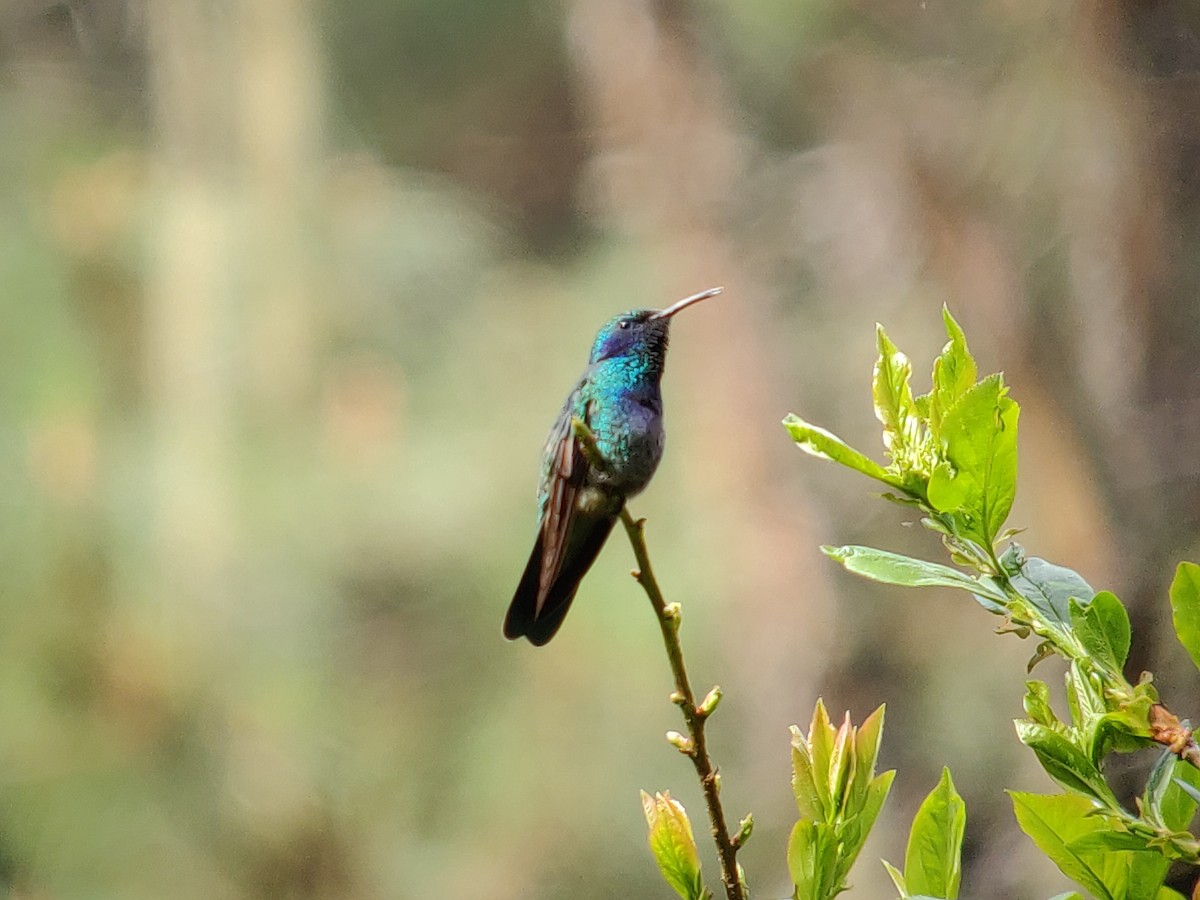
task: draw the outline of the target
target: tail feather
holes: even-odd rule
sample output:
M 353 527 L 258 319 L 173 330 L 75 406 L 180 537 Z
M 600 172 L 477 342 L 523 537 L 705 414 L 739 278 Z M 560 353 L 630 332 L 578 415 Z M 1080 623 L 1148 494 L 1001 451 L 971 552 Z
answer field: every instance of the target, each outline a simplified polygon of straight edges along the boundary
M 542 565 L 543 537 L 539 534 L 521 580 L 508 610 L 503 629 L 504 636 L 510 640 L 523 636 L 536 646 L 544 645 L 555 635 L 571 605 L 581 581 L 596 559 L 616 521 L 616 516 L 601 516 L 587 522 L 577 517 L 572 526 L 585 531 L 574 539 L 560 571 L 539 605 L 539 584 Z

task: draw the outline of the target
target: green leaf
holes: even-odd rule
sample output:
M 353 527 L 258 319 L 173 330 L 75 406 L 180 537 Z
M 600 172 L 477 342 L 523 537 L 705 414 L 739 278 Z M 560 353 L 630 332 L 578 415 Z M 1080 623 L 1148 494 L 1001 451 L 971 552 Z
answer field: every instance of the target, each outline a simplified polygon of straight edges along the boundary
M 939 783 L 923 802 L 916 815 L 910 833 L 905 863 L 905 881 L 910 891 L 953 900 L 957 897 L 961 876 L 961 850 L 966 820 L 965 805 L 955 788 L 948 769 L 944 768 Z
M 836 732 L 832 726 L 822 699 L 818 698 L 815 706 L 808 737 L 809 756 L 812 762 L 814 785 L 821 799 L 823 808 L 827 811 L 827 818 L 831 818 L 836 814 L 838 798 L 834 798 L 829 791 L 831 761 Z
M 972 484 L 969 478 L 957 478 L 957 471 L 947 462 L 943 461 L 937 464 L 931 474 L 927 488 L 927 495 L 930 503 L 937 512 L 952 512 L 961 509 L 970 499 Z
M 840 885 L 835 884 L 834 875 L 836 860 L 836 836 L 831 825 L 801 819 L 794 827 L 789 840 L 787 855 L 789 874 L 796 889 L 795 896 L 807 900 L 827 900 L 833 896 Z
M 1005 603 L 1007 598 L 989 581 L 975 578 L 947 566 L 877 549 L 854 545 L 838 547 L 822 546 L 822 552 L 845 567 L 848 571 L 879 582 L 908 587 L 950 587 L 964 590 L 999 604 Z
M 1018 720 L 1015 724 L 1019 739 L 1034 751 L 1046 772 L 1063 787 L 1116 805 L 1116 801 L 1102 776 L 1089 757 L 1062 734 L 1048 727 L 1032 722 Z
M 1172 607 L 1174 627 L 1179 640 L 1187 651 L 1196 667 L 1200 669 L 1200 566 L 1190 562 L 1180 562 L 1170 588 L 1170 598 Z
M 1070 569 L 1053 564 L 1036 557 L 1023 558 L 1023 551 L 1014 543 L 1004 555 L 1002 564 L 1011 559 L 1022 559 L 1018 570 L 1009 575 L 1010 585 L 1051 623 L 1066 627 L 1071 625 L 1069 600 L 1073 598 L 1087 604 L 1096 593 L 1079 574 Z
M 910 384 L 912 366 L 907 357 L 890 340 L 881 325 L 877 325 L 877 339 L 879 356 L 875 365 L 873 379 L 873 397 L 876 416 L 884 427 L 883 439 L 885 447 L 895 463 L 900 464 L 908 460 L 908 450 L 918 444 L 919 422 Z
M 836 462 L 896 488 L 903 489 L 903 480 L 899 478 L 859 451 L 851 447 L 831 432 L 811 424 L 796 416 L 790 414 L 783 420 L 783 424 L 793 439 L 801 449 L 816 457 Z
M 1076 634 L 1084 646 L 1092 656 L 1105 665 L 1115 674 L 1120 675 L 1129 651 L 1131 636 L 1129 617 L 1121 601 L 1111 592 L 1103 591 L 1096 594 L 1089 604 L 1075 599 L 1068 604 L 1071 621 Z
M 948 468 L 938 467 L 931 478 L 930 492 L 942 498 L 963 497 L 962 501 L 954 510 L 963 523 L 963 532 L 988 547 L 992 546 L 1011 509 L 1016 489 L 1017 437 L 1019 407 L 1007 394 L 1001 375 L 991 375 L 966 391 L 945 415 L 941 427 L 941 439 Z
M 877 759 L 881 743 L 885 709 L 882 704 L 858 727 L 854 747 L 855 760 L 853 781 L 850 786 L 849 795 L 850 807 L 855 810 L 859 809 L 866 797 L 867 790 L 874 779 Z
M 855 760 L 852 743 L 853 727 L 847 710 L 842 724 L 836 731 L 830 754 L 829 773 L 829 787 L 834 809 L 845 811 L 847 788 L 851 780 Z
M 1023 703 L 1024 708 L 1027 714 L 1033 722 L 1051 728 L 1061 725 L 1049 704 L 1049 689 L 1047 683 L 1037 680 L 1026 681 L 1027 691 Z
M 1169 791 L 1173 788 L 1175 792 L 1187 797 L 1172 781 L 1175 759 L 1169 749 L 1163 749 L 1150 773 L 1142 799 L 1143 814 L 1151 823 L 1164 824 L 1163 804 Z M 1186 827 L 1186 823 L 1179 828 Z
M 1200 802 L 1200 788 L 1192 785 L 1180 779 L 1176 778 L 1175 780 L 1179 787 L 1194 799 Z
M 1083 896 L 1077 892 L 1073 891 L 1060 893 L 1049 899 L 1050 900 L 1084 900 Z
M 1080 884 L 1100 900 L 1124 900 L 1113 896 L 1104 881 L 1102 864 L 1090 853 L 1078 853 L 1069 849 L 1069 843 L 1089 833 L 1109 828 L 1102 820 L 1091 815 L 1096 807 L 1084 797 L 1070 794 L 1048 796 L 1017 792 L 1010 792 L 1019 826 L 1034 842 L 1067 876 Z
M 1097 853 L 1103 853 L 1109 851 L 1143 851 L 1147 849 L 1148 838 L 1126 831 L 1121 831 L 1113 829 L 1090 832 L 1070 842 L 1067 847 L 1076 854 Z
M 649 828 L 649 846 L 665 880 L 684 900 L 701 900 L 706 894 L 701 876 L 699 857 L 691 826 L 683 806 L 673 799 L 668 792 L 657 793 L 652 797 L 643 790 L 641 796 L 644 812 Z
M 1040 796 L 1013 792 L 1014 807 L 1021 827 L 1064 873 L 1078 882 L 1101 900 L 1157 900 L 1170 861 L 1158 851 L 1143 852 L 1141 840 L 1126 831 L 1122 825 L 1100 814 L 1094 805 L 1079 795 Z
M 1184 831 L 1188 829 L 1197 811 L 1197 797 L 1183 788 L 1183 784 L 1195 791 L 1195 785 L 1200 784 L 1200 771 L 1189 764 L 1170 755 L 1169 751 L 1164 751 L 1164 755 L 1170 760 L 1164 767 L 1170 783 L 1161 793 L 1161 798 L 1158 803 L 1162 822 L 1170 831 Z
M 952 316 L 947 307 L 943 306 L 943 318 L 947 334 L 950 339 L 935 362 L 933 370 L 933 388 L 929 396 L 929 406 L 928 417 L 931 430 L 935 437 L 940 436 L 943 415 L 976 383 L 977 371 L 975 361 L 968 350 L 964 333 Z
M 800 816 L 806 818 L 823 821 L 827 819 L 826 809 L 823 798 L 817 787 L 817 782 L 808 749 L 798 729 L 795 729 L 792 747 L 792 759 L 793 773 L 792 780 L 793 790 Z
M 907 900 L 910 896 L 903 874 L 895 867 L 886 860 L 881 860 L 886 870 L 897 890 L 902 900 Z
M 868 786 L 863 804 L 854 815 L 844 822 L 839 835 L 842 843 L 839 868 L 842 879 L 848 873 L 865 843 L 890 790 L 895 774 L 895 770 L 888 770 L 875 778 Z

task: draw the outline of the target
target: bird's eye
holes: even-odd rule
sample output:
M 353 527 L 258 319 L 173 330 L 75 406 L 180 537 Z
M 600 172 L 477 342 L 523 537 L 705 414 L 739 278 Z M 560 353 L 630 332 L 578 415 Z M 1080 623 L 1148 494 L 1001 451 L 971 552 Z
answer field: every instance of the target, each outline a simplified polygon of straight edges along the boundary
M 626 319 L 619 320 L 618 327 L 624 331 L 630 327 L 630 321 Z

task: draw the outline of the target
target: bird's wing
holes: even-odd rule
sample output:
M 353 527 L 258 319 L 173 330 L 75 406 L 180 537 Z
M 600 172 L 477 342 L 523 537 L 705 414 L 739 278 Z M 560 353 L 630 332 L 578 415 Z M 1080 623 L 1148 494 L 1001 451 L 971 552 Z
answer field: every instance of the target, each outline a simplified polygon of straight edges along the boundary
M 547 499 L 541 523 L 542 556 L 534 618 L 539 616 L 552 586 L 561 571 L 566 554 L 578 493 L 586 480 L 588 464 L 583 449 L 574 433 L 572 417 L 582 411 L 585 425 L 589 419 L 590 403 L 579 411 L 574 396 L 566 405 L 548 439 L 548 474 Z

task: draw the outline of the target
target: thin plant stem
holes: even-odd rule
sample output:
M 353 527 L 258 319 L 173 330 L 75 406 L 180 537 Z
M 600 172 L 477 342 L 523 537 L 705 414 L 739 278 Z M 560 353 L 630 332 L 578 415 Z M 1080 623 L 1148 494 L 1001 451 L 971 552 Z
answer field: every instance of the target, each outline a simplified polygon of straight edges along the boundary
M 724 887 L 728 900 L 746 900 L 736 861 L 738 842 L 730 836 L 719 796 L 720 786 L 718 772 L 708 753 L 705 734 L 705 723 L 716 702 L 698 707 L 687 673 L 679 636 L 680 617 L 678 604 L 667 604 L 655 579 L 644 537 L 645 519 L 635 520 L 626 508 L 622 508 L 620 516 L 630 540 L 637 563 L 637 569 L 632 573 L 649 598 L 659 623 L 675 683 L 675 691 L 670 697 L 681 709 L 688 732 L 688 739 L 674 744 L 691 759 L 700 781 L 708 811 L 712 835 L 717 848 Z M 718 689 L 714 688 L 713 697 L 719 698 Z

